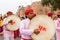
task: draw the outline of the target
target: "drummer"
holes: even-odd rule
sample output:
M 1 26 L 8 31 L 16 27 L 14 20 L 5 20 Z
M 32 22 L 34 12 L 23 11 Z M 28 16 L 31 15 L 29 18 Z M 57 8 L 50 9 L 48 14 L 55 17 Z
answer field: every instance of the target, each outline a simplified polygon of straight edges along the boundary
M 31 19 L 36 16 L 36 15 L 33 10 L 32 8 L 28 8 L 27 10 L 26 8 L 24 15 L 25 13 L 26 19 L 22 20 L 20 24 L 20 28 L 21 40 L 32 40 L 31 36 L 32 34 L 33 33 L 37 34 L 36 35 L 40 33 L 41 32 L 37 29 L 33 30 L 29 30 L 28 27 L 29 24 Z
M 4 40 L 10 40 L 8 39 L 13 40 L 14 40 L 14 32 L 10 31 L 9 32 L 6 28 L 6 24 L 7 26 L 8 22 L 6 22 L 6 18 L 14 13 L 10 12 L 12 11 L 8 11 L 7 14 L 7 15 L 3 21 L 3 26 L 4 24 L 3 29 L 4 36 L 3 34 L 4 37 Z

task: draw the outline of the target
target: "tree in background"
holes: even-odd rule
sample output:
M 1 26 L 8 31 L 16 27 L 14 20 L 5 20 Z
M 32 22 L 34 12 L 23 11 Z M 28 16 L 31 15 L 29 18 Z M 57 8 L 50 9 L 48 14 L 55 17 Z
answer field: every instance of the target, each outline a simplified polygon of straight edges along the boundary
M 51 4 L 54 11 L 55 10 L 60 9 L 60 0 L 41 0 L 41 1 L 43 5 L 44 7 L 44 5 L 48 5 Z

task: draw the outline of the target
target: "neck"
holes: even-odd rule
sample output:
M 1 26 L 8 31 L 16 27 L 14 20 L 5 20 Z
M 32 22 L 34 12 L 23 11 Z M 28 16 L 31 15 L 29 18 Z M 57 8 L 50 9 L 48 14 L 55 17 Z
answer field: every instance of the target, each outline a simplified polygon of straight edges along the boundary
M 28 18 L 31 20 L 33 18 Z

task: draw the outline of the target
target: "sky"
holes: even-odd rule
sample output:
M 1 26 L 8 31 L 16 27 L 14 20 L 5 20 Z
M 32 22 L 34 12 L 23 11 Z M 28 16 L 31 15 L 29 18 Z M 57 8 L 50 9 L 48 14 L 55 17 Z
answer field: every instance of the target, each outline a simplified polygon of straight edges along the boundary
M 41 1 L 39 0 L 0 0 L 0 14 L 3 14 L 7 12 L 8 11 L 13 11 L 11 12 L 16 13 L 17 10 L 19 5 L 22 6 L 22 4 L 25 8 L 26 5 L 31 5 L 31 3 L 37 1 Z

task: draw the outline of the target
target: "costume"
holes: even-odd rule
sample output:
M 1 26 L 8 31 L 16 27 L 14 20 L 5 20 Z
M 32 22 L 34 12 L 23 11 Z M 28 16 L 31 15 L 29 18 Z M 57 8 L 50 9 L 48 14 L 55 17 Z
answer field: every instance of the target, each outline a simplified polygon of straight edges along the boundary
M 56 40 L 60 40 L 60 19 L 59 17 L 56 21 Z
M 33 30 L 28 30 L 28 26 L 30 22 L 30 21 L 27 17 L 27 19 L 22 20 L 20 24 L 20 32 L 22 39 L 20 40 L 32 40 L 31 35 L 33 32 Z

